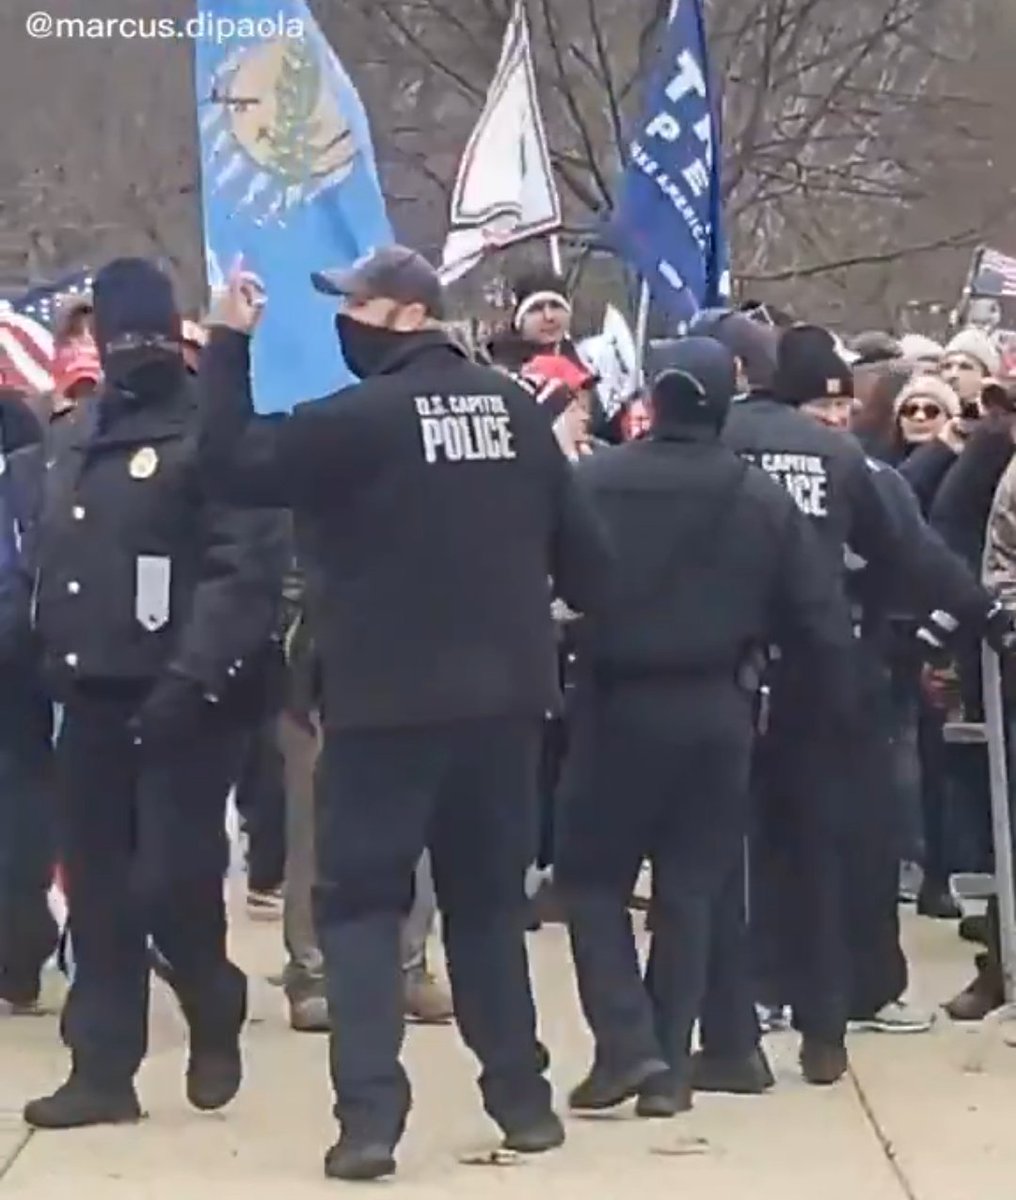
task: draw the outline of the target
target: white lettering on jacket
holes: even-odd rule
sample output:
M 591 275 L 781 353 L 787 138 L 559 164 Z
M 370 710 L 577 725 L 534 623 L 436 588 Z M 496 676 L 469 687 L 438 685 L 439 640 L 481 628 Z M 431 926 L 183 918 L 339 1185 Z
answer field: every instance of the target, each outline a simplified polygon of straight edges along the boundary
M 828 478 L 824 460 L 819 456 L 797 453 L 765 452 L 757 457 L 758 465 L 777 482 L 788 491 L 801 511 L 809 517 L 824 518 L 828 516 Z
M 516 457 L 511 419 L 502 395 L 417 396 L 414 401 L 420 428 L 421 442 L 425 460 L 429 464 L 444 462 L 506 461 Z

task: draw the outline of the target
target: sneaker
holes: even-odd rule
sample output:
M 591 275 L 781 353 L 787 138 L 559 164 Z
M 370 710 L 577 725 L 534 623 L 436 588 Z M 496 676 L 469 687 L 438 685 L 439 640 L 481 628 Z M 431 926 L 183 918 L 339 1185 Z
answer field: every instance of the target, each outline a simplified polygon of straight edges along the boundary
M 503 1149 L 529 1155 L 548 1152 L 563 1145 L 565 1140 L 565 1132 L 563 1124 L 554 1112 L 550 1111 L 542 1118 L 530 1124 L 523 1125 L 506 1132 L 503 1142 Z
M 899 875 L 898 898 L 901 903 L 915 903 L 921 890 L 924 874 L 922 869 L 917 863 L 910 861 L 903 861 L 900 865 Z
M 770 1005 L 757 1003 L 755 1007 L 759 1026 L 762 1033 L 769 1033 L 784 1032 L 791 1029 L 792 1017 L 790 1007 L 785 1005 Z
M 247 895 L 246 906 L 248 916 L 251 920 L 265 922 L 281 921 L 283 917 L 284 905 L 282 887 L 266 891 L 259 891 L 249 890 Z
M 450 1023 L 454 1016 L 453 1002 L 450 993 L 426 970 L 410 972 L 405 978 L 405 1014 L 408 1020 L 417 1024 L 436 1025 L 444 1025 Z
M 69 1079 L 51 1095 L 31 1101 L 25 1107 L 23 1114 L 26 1124 L 37 1129 L 62 1130 L 112 1124 L 134 1123 L 141 1119 L 142 1113 L 132 1082 L 113 1088 L 92 1082 L 73 1072 Z
M 375 1180 L 394 1175 L 396 1168 L 392 1147 L 378 1143 L 365 1143 L 357 1142 L 344 1135 L 326 1153 L 324 1164 L 324 1173 L 327 1178 L 358 1182 Z
M 870 1018 L 849 1021 L 848 1028 L 849 1032 L 913 1033 L 924 1033 L 930 1031 L 934 1025 L 935 1015 L 914 1007 L 901 999 L 887 1004 Z

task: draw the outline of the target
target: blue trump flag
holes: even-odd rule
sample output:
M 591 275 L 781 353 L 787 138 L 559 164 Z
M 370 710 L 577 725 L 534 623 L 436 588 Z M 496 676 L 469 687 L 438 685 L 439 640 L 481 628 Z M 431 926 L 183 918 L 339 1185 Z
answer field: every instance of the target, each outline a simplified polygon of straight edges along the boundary
M 688 321 L 700 308 L 721 304 L 729 294 L 728 251 L 724 233 L 720 181 L 720 131 L 709 81 L 708 53 L 701 0 L 674 0 L 658 60 L 645 97 L 644 111 L 632 137 L 610 233 L 613 246 L 647 281 L 652 297 L 679 320 Z
M 326 394 L 355 380 L 342 361 L 334 326 L 334 306 L 311 288 L 310 271 L 348 264 L 393 239 L 377 175 L 367 118 L 355 88 L 313 18 L 304 0 L 198 0 L 195 76 L 200 145 L 205 254 L 210 289 L 219 289 L 238 258 L 264 280 L 269 302 L 253 343 L 254 402 L 260 412 L 289 411 L 296 402 Z

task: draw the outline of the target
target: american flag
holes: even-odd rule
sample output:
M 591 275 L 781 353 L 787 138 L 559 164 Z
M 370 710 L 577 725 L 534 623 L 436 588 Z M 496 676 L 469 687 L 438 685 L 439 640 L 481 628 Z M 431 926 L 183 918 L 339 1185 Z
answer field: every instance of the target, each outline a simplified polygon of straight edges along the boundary
M 84 294 L 90 289 L 92 281 L 90 272 L 83 270 L 63 277 L 53 283 L 34 286 L 19 292 L 6 292 L 0 300 L 0 386 L 14 388 L 20 391 L 38 394 L 53 391 L 54 342 L 50 327 L 55 316 L 58 301 L 63 297 Z
M 980 252 L 971 289 L 972 295 L 982 297 L 1016 297 L 1016 257 L 1011 257 L 989 248 Z

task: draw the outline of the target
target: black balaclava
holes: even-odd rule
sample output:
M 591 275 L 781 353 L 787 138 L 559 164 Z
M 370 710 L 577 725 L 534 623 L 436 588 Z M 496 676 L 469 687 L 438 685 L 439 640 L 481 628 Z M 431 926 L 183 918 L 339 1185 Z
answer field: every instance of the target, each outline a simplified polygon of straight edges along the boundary
M 122 258 L 113 261 L 99 271 L 93 282 L 94 330 L 105 377 L 120 395 L 141 403 L 161 399 L 175 392 L 185 377 L 185 368 L 180 350 L 181 320 L 169 277 L 154 264 L 139 258 Z
M 648 365 L 652 381 L 651 391 L 653 415 L 651 436 L 658 439 L 691 435 L 700 438 L 717 438 L 725 422 L 736 388 L 736 365 L 733 356 L 727 348 L 712 338 L 693 336 L 686 338 L 653 343 Z

